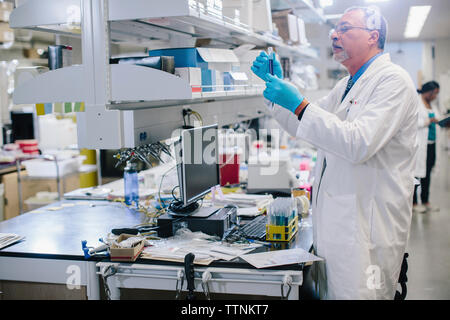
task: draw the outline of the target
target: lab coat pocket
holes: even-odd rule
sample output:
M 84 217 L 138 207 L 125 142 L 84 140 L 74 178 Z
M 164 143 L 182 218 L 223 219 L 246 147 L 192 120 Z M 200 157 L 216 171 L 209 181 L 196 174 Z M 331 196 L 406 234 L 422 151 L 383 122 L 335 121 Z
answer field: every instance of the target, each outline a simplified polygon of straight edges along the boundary
M 333 196 L 325 191 L 323 193 L 323 204 L 322 208 L 323 215 L 323 219 L 321 219 L 323 225 L 321 229 L 323 233 L 322 237 L 324 242 L 328 244 L 341 244 L 348 245 L 355 244 L 357 240 L 356 220 L 357 214 L 357 199 L 356 194 L 350 194 Z

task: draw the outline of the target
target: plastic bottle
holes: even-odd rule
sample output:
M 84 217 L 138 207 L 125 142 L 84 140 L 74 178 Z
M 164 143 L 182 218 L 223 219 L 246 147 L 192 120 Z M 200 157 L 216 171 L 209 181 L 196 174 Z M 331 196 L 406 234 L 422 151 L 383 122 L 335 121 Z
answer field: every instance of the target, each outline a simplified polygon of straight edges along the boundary
M 129 161 L 124 169 L 124 185 L 125 203 L 128 205 L 134 205 L 138 209 L 139 198 L 138 176 L 136 168 L 136 164 Z

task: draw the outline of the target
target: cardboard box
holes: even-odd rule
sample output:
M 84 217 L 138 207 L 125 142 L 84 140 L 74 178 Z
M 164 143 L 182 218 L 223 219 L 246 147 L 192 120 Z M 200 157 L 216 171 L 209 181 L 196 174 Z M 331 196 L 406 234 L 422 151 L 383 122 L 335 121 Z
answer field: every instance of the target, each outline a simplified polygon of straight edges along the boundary
M 253 20 L 253 1 L 243 0 L 223 0 L 223 10 L 222 8 L 223 15 L 233 19 L 239 20 L 240 23 L 247 25 L 252 28 Z M 238 12 L 238 17 L 236 16 Z
M 13 10 L 13 3 L 9 2 L 5 2 L 4 1 L 0 2 L 0 10 L 11 11 Z
M 307 41 L 305 25 L 304 21 L 300 18 L 297 18 L 298 32 L 298 34 L 299 44 L 307 46 L 311 45 L 310 44 L 308 40 Z
M 13 29 L 10 28 L 8 23 L 2 22 L 0 24 L 0 42 L 7 42 L 14 41 L 14 33 Z
M 272 21 L 271 8 L 270 0 L 262 0 L 258 1 L 254 1 L 252 11 L 253 17 L 251 26 L 255 32 L 267 32 L 272 33 L 273 29 Z
M 142 240 L 133 247 L 131 248 L 120 248 L 113 244 L 110 248 L 110 256 L 111 261 L 131 261 L 131 262 L 135 261 L 143 250 L 144 246 L 144 240 Z M 123 234 L 121 234 L 117 240 L 118 244 L 119 243 L 131 237 L 135 237 L 135 235 Z
M 186 67 L 188 68 L 175 68 L 175 75 L 185 80 L 190 84 L 193 93 L 194 92 L 201 92 L 202 78 L 202 73 L 200 68 Z
M 9 22 L 9 19 L 11 11 L 7 10 L 0 9 L 0 22 Z
M 272 18 L 278 29 L 279 36 L 288 44 L 299 44 L 299 36 L 298 17 L 292 14 L 290 9 L 288 10 L 278 11 L 272 13 Z

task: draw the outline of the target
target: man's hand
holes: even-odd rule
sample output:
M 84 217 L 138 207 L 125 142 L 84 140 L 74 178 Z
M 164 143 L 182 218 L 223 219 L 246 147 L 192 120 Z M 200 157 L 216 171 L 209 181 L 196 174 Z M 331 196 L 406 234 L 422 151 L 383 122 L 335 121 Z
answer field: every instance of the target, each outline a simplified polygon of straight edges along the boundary
M 266 88 L 263 93 L 264 97 L 269 100 L 289 110 L 295 114 L 295 110 L 297 109 L 304 99 L 304 98 L 300 93 L 295 86 L 283 80 L 269 74 L 265 75 L 267 80 L 266 84 Z
M 255 59 L 251 68 L 251 69 L 256 75 L 262 79 L 262 80 L 267 81 L 266 76 L 266 74 L 270 74 L 269 69 L 269 57 L 266 52 L 262 51 L 259 56 Z M 282 68 L 280 62 L 276 59 L 275 54 L 276 53 L 272 53 L 273 59 L 273 69 L 274 73 L 278 78 L 283 79 L 283 75 Z

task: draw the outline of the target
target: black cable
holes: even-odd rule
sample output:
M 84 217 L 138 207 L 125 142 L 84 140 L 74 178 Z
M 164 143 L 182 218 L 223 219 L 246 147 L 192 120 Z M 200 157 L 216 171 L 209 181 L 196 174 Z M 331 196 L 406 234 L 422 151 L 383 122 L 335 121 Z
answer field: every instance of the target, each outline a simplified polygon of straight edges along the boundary
M 177 201 L 181 202 L 181 199 L 177 198 L 174 194 L 175 193 L 173 193 L 176 188 L 180 188 L 179 184 L 178 186 L 176 186 L 172 189 L 171 193 L 173 198 Z

